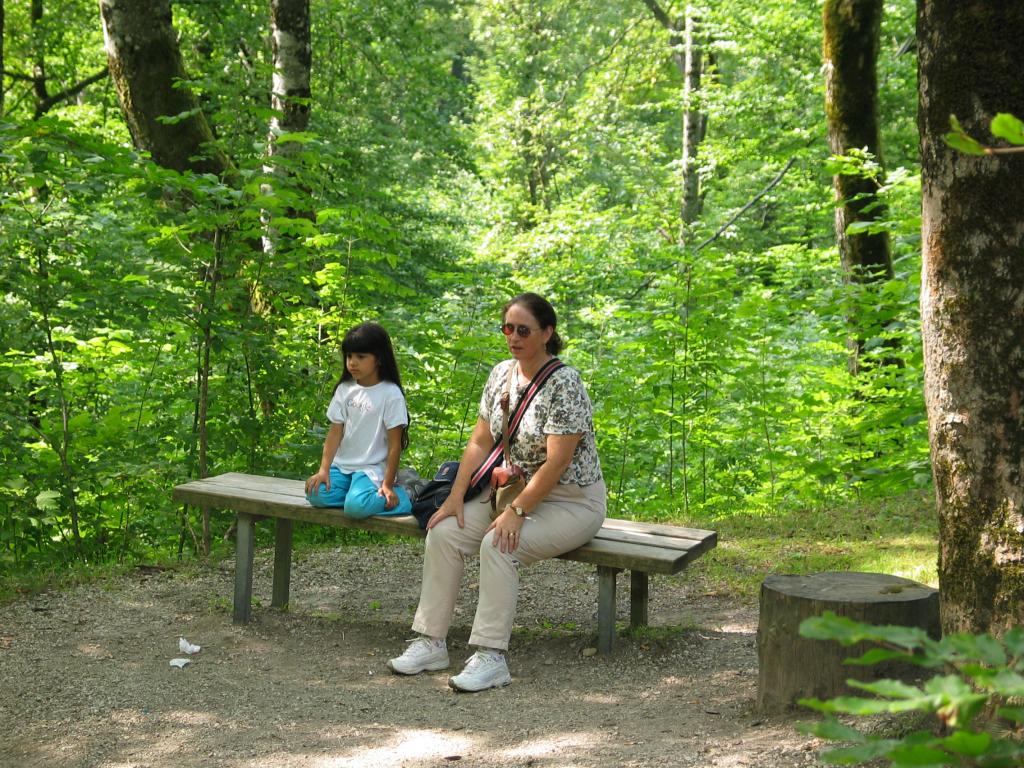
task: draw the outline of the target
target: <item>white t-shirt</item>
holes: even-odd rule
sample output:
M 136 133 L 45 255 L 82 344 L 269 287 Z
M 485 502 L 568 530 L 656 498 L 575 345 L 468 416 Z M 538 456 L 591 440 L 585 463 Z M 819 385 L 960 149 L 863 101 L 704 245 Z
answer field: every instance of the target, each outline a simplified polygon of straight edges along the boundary
M 408 413 L 405 399 L 399 387 L 391 381 L 382 381 L 370 387 L 363 387 L 352 380 L 340 383 L 336 390 L 327 411 L 327 417 L 331 422 L 344 425 L 344 435 L 332 463 L 343 473 L 364 472 L 378 487 L 384 479 L 388 449 L 387 431 L 392 428 L 408 424 Z

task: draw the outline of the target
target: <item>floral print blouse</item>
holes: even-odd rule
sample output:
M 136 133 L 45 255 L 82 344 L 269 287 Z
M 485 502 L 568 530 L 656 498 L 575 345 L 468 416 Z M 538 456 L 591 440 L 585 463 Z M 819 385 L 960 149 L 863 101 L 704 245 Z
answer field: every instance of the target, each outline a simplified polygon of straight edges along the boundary
M 582 434 L 571 463 L 559 480 L 560 484 L 588 485 L 603 479 L 595 440 L 591 403 L 578 371 L 566 366 L 554 372 L 536 395 L 520 423 L 510 447 L 513 462 L 525 470 L 529 479 L 546 460 L 546 436 L 550 434 Z M 517 364 L 514 359 L 500 362 L 491 370 L 480 401 L 479 416 L 488 422 L 494 439 L 500 434 L 502 423 L 501 392 L 507 383 L 510 367 Z M 530 382 L 518 376 L 518 368 L 513 376 L 509 413 L 513 413 L 521 393 Z

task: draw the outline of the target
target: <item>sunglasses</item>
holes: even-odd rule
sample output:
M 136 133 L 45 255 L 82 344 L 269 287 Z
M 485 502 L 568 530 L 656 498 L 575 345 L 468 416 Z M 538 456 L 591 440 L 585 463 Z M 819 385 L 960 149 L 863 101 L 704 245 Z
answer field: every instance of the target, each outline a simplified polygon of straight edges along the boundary
M 513 332 L 521 338 L 528 338 L 534 330 L 540 330 L 538 329 L 533 329 L 525 325 L 515 325 L 511 323 L 505 323 L 500 326 L 502 333 L 506 336 L 512 336 Z

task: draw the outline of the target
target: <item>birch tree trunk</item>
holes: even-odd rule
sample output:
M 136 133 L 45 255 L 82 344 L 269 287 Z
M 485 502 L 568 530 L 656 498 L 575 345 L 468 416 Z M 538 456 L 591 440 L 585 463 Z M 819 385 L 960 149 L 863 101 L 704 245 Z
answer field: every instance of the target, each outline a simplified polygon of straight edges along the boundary
M 0 118 L 4 115 L 5 102 L 4 75 L 4 65 L 5 61 L 4 52 L 4 33 L 5 25 L 4 0 L 0 0 Z
M 702 51 L 697 35 L 697 23 L 692 6 L 687 5 L 684 34 L 683 105 L 682 187 L 681 223 L 684 236 L 688 227 L 698 219 L 701 213 L 703 200 L 699 182 L 698 150 L 704 135 L 705 120 L 699 108 L 702 72 Z
M 306 131 L 309 123 L 311 90 L 310 85 L 312 53 L 310 27 L 309 0 L 271 0 L 271 29 L 273 64 L 271 104 L 275 113 L 270 122 L 268 141 L 269 162 L 265 169 L 269 173 L 282 178 L 289 176 L 288 159 L 302 150 L 302 144 L 295 142 L 279 142 L 278 137 L 285 133 Z M 268 230 L 264 243 L 264 250 L 273 251 L 273 233 Z M 265 185 L 264 193 L 272 193 L 272 188 Z
M 673 62 L 683 78 L 682 109 L 683 117 L 683 132 L 681 152 L 682 172 L 680 210 L 680 246 L 684 242 L 688 227 L 698 219 L 702 211 L 703 196 L 700 188 L 698 159 L 699 146 L 705 136 L 707 123 L 706 115 L 699 110 L 699 99 L 703 69 L 703 52 L 699 40 L 699 22 L 692 4 L 687 4 L 683 21 L 673 21 L 656 0 L 642 0 L 654 17 L 669 32 L 669 43 Z
M 829 149 L 833 155 L 847 155 L 850 150 L 865 149 L 882 165 L 876 66 L 883 6 L 882 0 L 826 0 L 823 10 L 823 52 L 826 89 L 826 113 Z M 893 271 L 888 233 L 847 233 L 849 225 L 856 222 L 871 222 L 884 218 L 885 212 L 876 197 L 881 178 L 837 174 L 832 177 L 836 205 L 835 229 L 844 283 L 849 284 L 892 278 Z M 850 352 L 849 367 L 851 374 L 856 374 L 864 344 L 863 324 L 853 309 L 847 317 L 853 333 L 848 343 Z
M 987 139 L 990 119 L 1002 110 L 1024 116 L 1024 83 L 1017 65 L 1024 28 L 1024 4 L 953 0 L 918 0 L 919 120 L 922 167 L 922 232 L 923 254 L 921 304 L 929 435 L 940 525 L 939 577 L 943 631 L 999 631 L 1024 622 L 1024 157 L 1019 154 L 976 157 L 957 153 L 941 140 L 954 114 L 972 136 Z
M 175 81 L 186 77 L 172 21 L 170 0 L 99 0 L 110 74 L 114 82 L 125 119 L 136 147 L 150 152 L 155 162 L 166 168 L 224 175 L 233 167 L 226 155 L 213 145 L 213 133 L 194 96 L 188 88 L 174 86 Z M 184 116 L 173 124 L 162 123 L 157 119 L 166 116 Z

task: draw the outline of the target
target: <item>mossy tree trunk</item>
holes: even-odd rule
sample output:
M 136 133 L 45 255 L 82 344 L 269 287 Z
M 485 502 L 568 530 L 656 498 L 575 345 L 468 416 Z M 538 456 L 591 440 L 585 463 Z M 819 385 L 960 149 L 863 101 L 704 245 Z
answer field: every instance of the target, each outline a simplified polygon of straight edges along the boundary
M 0 0 L 0 118 L 4 115 L 5 100 L 4 99 L 5 94 L 4 81 L 4 64 L 5 60 L 4 53 L 4 35 L 5 23 L 4 0 Z
M 883 0 L 826 0 L 823 10 L 823 52 L 826 89 L 826 112 L 829 148 L 833 155 L 847 155 L 852 150 L 866 150 L 874 157 L 880 169 L 882 165 L 876 66 L 883 9 Z M 848 285 L 892 278 L 893 271 L 888 235 L 884 232 L 847 232 L 852 223 L 877 221 L 884 218 L 885 212 L 877 197 L 881 176 L 836 174 L 832 177 L 835 201 L 835 228 L 844 282 Z M 852 374 L 857 374 L 865 342 L 864 325 L 854 308 L 847 313 L 851 330 L 849 368 Z
M 922 168 L 922 232 L 923 254 L 921 306 L 930 443 L 940 523 L 939 574 L 943 631 L 999 631 L 1024 621 L 1024 159 L 1021 155 L 967 156 L 947 147 L 942 138 L 955 114 L 968 133 L 985 140 L 993 114 L 1006 111 L 1024 115 L 1024 83 L 1018 68 L 1020 42 L 1024 37 L 1024 4 L 949 0 L 919 0 L 917 34 L 919 49 L 919 121 Z
M 186 76 L 172 21 L 170 0 L 99 0 L 110 73 L 115 86 L 126 122 L 136 146 L 149 152 L 157 164 L 174 170 L 223 175 L 231 169 L 231 163 L 225 154 L 213 144 L 213 133 L 193 93 L 187 88 L 175 87 L 175 81 L 184 80 Z M 183 116 L 173 124 L 161 122 L 160 117 Z

